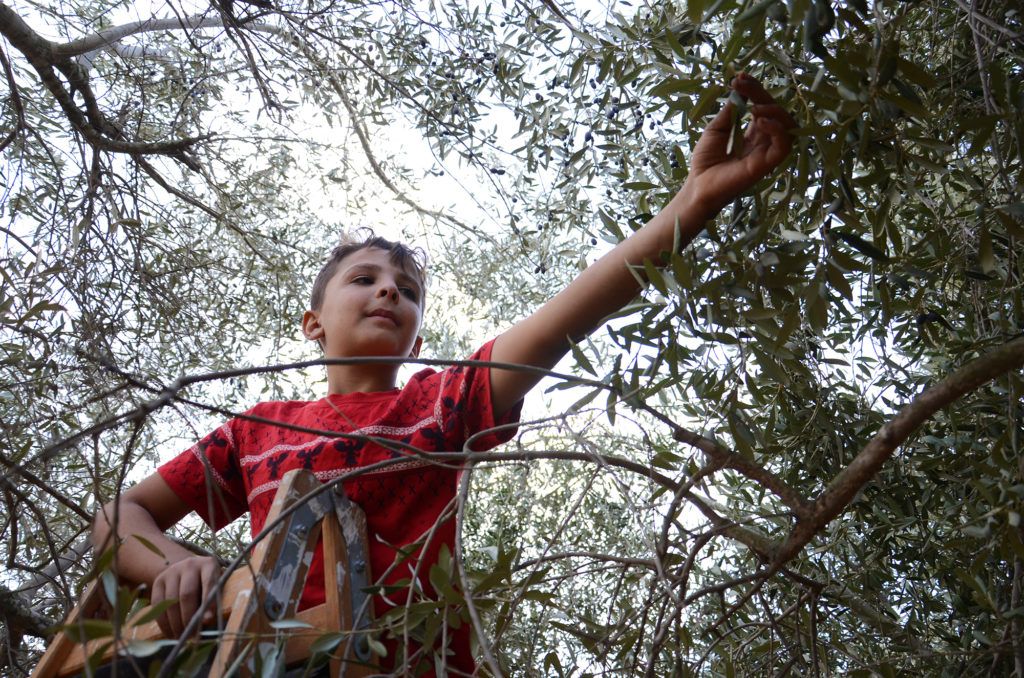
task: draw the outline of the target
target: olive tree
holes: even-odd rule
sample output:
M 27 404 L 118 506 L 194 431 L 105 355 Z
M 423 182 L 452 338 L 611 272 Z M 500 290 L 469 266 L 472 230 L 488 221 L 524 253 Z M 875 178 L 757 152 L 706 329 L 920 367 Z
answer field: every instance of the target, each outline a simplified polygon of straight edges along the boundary
M 466 457 L 457 560 L 438 564 L 438 575 L 461 583 L 439 599 L 476 628 L 479 664 L 491 673 L 590 675 L 1024 673 L 1021 411 L 1024 313 L 1019 240 L 1024 233 L 1020 178 L 1022 122 L 1021 17 L 1011 2 L 699 1 L 588 6 L 550 3 L 361 5 L 334 3 L 214 3 L 209 7 L 170 5 L 138 18 L 127 3 L 0 4 L 7 94 L 0 123 L 6 222 L 2 295 L 5 524 L 5 672 L 22 675 L 37 638 L 66 610 L 82 571 L 60 559 L 86 531 L 92 506 L 123 488 L 129 470 L 170 438 L 168 422 L 200 428 L 257 398 L 309 396 L 288 363 L 300 354 L 290 339 L 316 257 L 337 226 L 311 210 L 302 185 L 340 189 L 339 210 L 353 224 L 387 202 L 410 216 L 409 235 L 426 241 L 434 255 L 434 357 L 453 358 L 479 337 L 445 321 L 459 308 L 497 332 L 559 288 L 593 255 L 647 221 L 686 179 L 687 153 L 741 69 L 758 76 L 798 120 L 794 152 L 784 166 L 720 215 L 698 241 L 637 271 L 648 287 L 627 312 L 572 352 L 572 364 L 555 374 L 545 413 L 524 423 L 517 441 L 493 454 Z M 431 153 L 426 159 L 394 154 L 382 138 L 410 129 Z M 434 635 L 438 618 L 426 614 L 411 631 L 402 616 L 379 620 L 386 632 Z M 449 206 L 416 186 L 468 186 Z M 184 535 L 215 549 L 230 547 L 197 531 Z

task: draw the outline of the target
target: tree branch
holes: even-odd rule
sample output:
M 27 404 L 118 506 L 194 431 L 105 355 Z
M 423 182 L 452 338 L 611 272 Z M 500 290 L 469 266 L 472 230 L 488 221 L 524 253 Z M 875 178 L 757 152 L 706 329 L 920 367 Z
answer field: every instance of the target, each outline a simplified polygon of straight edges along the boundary
M 421 215 L 441 220 L 445 220 L 464 230 L 481 236 L 493 243 L 493 238 L 481 233 L 478 229 L 467 224 L 449 214 L 428 209 L 410 198 L 392 182 L 378 162 L 369 142 L 368 136 L 362 125 L 357 112 L 340 83 L 333 76 L 328 78 L 349 114 L 355 134 L 374 174 L 394 194 L 397 199 L 408 206 Z
M 735 471 L 756 482 L 775 494 L 798 516 L 804 516 L 809 509 L 808 503 L 800 494 L 790 487 L 782 480 L 761 466 L 712 440 L 683 428 L 665 419 L 673 427 L 673 437 L 676 441 L 696 447 L 711 460 Z
M 134 155 L 136 162 L 156 183 L 166 191 L 187 203 L 207 213 L 216 220 L 222 219 L 224 215 L 195 198 L 168 183 L 158 171 L 147 161 L 140 156 Z M 180 157 L 175 157 L 194 170 L 199 171 L 199 166 L 195 161 L 181 153 Z
M 1012 40 L 1018 41 L 1024 38 L 1024 34 L 1017 33 L 991 19 L 987 16 L 978 11 L 975 7 L 970 6 L 963 0 L 954 0 L 957 6 L 962 10 L 968 14 L 968 17 L 986 25 L 990 28 L 1002 34 Z
M 8 477 L 12 473 L 16 473 L 55 499 L 80 517 L 87 521 L 91 521 L 92 516 L 67 497 L 54 489 L 47 483 L 23 466 L 7 458 L 4 454 L 0 454 L 0 463 L 7 468 L 7 472 L 0 476 L 0 486 L 10 482 Z
M 819 531 L 847 507 L 861 487 L 871 479 L 904 441 L 925 421 L 940 409 L 949 405 L 992 379 L 1024 366 L 1024 334 L 998 347 L 969 363 L 916 397 L 891 420 L 883 426 L 842 472 L 833 479 L 829 486 L 812 504 L 809 516 L 805 519 L 799 519 L 788 539 L 773 552 L 773 566 L 778 567 L 794 557 Z
M 33 611 L 22 596 L 0 585 L 0 615 L 5 618 L 8 626 L 17 632 L 41 638 L 48 638 L 51 634 L 51 629 L 55 625 L 55 621 Z
M 73 128 L 79 132 L 92 147 L 110 152 L 140 155 L 146 154 L 167 155 L 195 170 L 196 164 L 184 154 L 186 150 L 207 137 L 195 137 L 166 142 L 145 143 L 124 141 L 119 128 L 108 120 L 98 107 L 85 70 L 71 58 L 58 56 L 55 51 L 56 46 L 33 30 L 20 16 L 4 3 L 0 2 L 0 33 L 22 54 L 37 73 L 46 89 L 53 95 Z M 86 113 L 82 111 L 75 102 L 73 94 L 76 90 L 81 93 L 86 105 Z M 54 69 L 62 73 L 67 80 L 71 90 L 66 89 Z
M 10 92 L 11 106 L 15 115 L 15 122 L 13 128 L 0 144 L 0 152 L 2 152 L 17 136 L 25 127 L 24 110 L 20 92 L 14 75 L 13 70 L 4 50 L 0 49 L 0 63 L 3 67 L 4 73 L 9 85 Z
M 54 582 L 59 576 L 71 566 L 80 562 L 86 555 L 92 551 L 92 545 L 89 537 L 83 536 L 69 546 L 52 562 L 44 568 L 36 572 L 25 582 L 16 589 L 15 593 L 24 594 L 35 591 L 42 587 Z
M 307 59 L 320 66 L 323 76 L 338 96 L 349 115 L 354 132 L 374 175 L 394 194 L 397 199 L 422 216 L 446 221 L 465 231 L 473 234 L 495 244 L 491 236 L 449 214 L 424 207 L 408 196 L 387 176 L 372 150 L 368 134 L 361 122 L 358 112 L 341 83 L 331 70 L 323 63 L 323 59 L 319 56 L 303 41 L 297 41 Z M 416 100 L 393 83 L 385 76 L 377 71 L 373 74 L 380 77 L 411 101 Z
M 108 28 L 94 34 L 52 47 L 54 58 L 65 59 L 102 49 L 114 49 L 114 44 L 126 37 L 142 33 L 176 30 L 195 30 L 209 28 L 226 28 L 222 16 L 199 14 L 185 17 L 152 18 Z M 280 28 L 263 22 L 254 22 L 248 23 L 239 19 L 240 24 L 251 30 L 281 35 L 284 31 Z

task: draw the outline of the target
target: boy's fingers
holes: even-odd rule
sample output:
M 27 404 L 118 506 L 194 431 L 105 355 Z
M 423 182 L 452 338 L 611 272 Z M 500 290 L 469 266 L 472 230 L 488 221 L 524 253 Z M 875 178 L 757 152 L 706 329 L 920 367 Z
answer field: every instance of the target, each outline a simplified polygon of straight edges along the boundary
M 755 115 L 776 117 L 783 121 L 784 126 L 793 127 L 795 123 L 784 108 L 768 93 L 757 79 L 744 72 L 734 78 L 731 84 L 732 89 L 751 102 L 750 109 L 751 113 Z M 733 105 L 727 98 L 726 103 L 706 129 L 717 133 L 724 131 L 728 132 L 731 128 L 731 114 Z
M 729 134 L 732 128 L 732 112 L 733 106 L 732 102 L 727 99 L 725 104 L 719 112 L 715 116 L 705 129 L 704 134 Z
M 749 109 L 753 114 L 765 117 L 789 117 L 788 111 L 780 104 L 776 102 L 770 103 L 757 103 L 749 105 Z
M 183 583 L 179 596 L 180 624 L 181 633 L 185 629 L 198 609 L 201 602 L 200 598 L 201 594 L 200 583 L 190 578 Z
M 172 639 L 176 637 L 170 619 L 169 611 L 165 611 L 157 620 L 158 625 L 163 636 L 168 639 Z
M 734 78 L 731 84 L 732 88 L 755 104 L 776 104 L 774 98 L 768 93 L 757 79 L 744 72 L 742 72 Z
M 787 127 L 781 120 L 769 117 L 756 117 L 749 131 L 754 132 L 755 130 L 761 134 L 771 138 L 785 134 Z
M 769 120 L 778 121 L 783 128 L 791 128 L 796 126 L 795 122 L 784 107 L 777 103 L 770 104 L 755 104 L 750 107 L 752 114 L 757 118 L 764 120 Z
M 166 612 L 157 619 L 157 621 L 161 633 L 164 637 L 170 639 L 175 637 L 171 628 Z
M 201 604 L 215 591 L 219 577 L 220 572 L 219 567 L 211 562 L 204 569 L 202 575 L 202 597 Z M 214 620 L 216 612 L 219 608 L 218 601 L 214 600 L 206 609 L 203 617 L 204 621 L 209 622 Z
M 787 132 L 788 127 L 776 119 L 764 118 L 756 122 L 768 139 L 768 143 L 764 151 L 764 157 L 769 170 L 779 164 L 790 152 L 792 145 L 792 138 Z
M 167 638 L 177 638 L 180 634 L 181 627 L 180 620 L 180 603 L 168 607 L 158 620 L 158 624 Z M 172 577 L 160 577 L 154 583 L 152 601 L 156 603 L 178 597 L 178 581 Z

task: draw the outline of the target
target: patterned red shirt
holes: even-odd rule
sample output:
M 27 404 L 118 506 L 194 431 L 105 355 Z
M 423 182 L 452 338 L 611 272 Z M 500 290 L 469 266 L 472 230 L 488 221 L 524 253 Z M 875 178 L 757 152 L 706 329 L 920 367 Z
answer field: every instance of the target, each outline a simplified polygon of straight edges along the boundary
M 297 468 L 311 469 L 321 481 L 330 481 L 355 469 L 384 461 L 404 459 L 344 481 L 346 494 L 363 508 L 368 522 L 371 572 L 376 578 L 395 563 L 396 549 L 423 538 L 446 510 L 452 515 L 460 470 L 418 459 L 406 451 L 386 448 L 371 442 L 303 432 L 236 417 L 157 470 L 174 492 L 216 530 L 248 512 L 253 536 L 260 532 L 283 474 Z M 321 431 L 350 433 L 390 439 L 423 451 L 461 451 L 472 434 L 519 421 L 517 407 L 495 422 L 487 368 L 454 367 L 438 372 L 428 368 L 415 374 L 404 388 L 374 393 L 333 394 L 317 401 L 265 402 L 254 407 L 246 414 Z M 443 543 L 454 551 L 454 520 L 449 518 L 437 529 L 432 540 L 416 556 L 425 560 L 419 569 L 422 588 L 432 593 L 427 576 Z M 325 602 L 322 554 L 319 548 L 310 569 L 300 608 L 311 607 Z M 451 633 L 454 665 L 472 672 L 468 624 Z M 516 433 L 514 425 L 475 438 L 472 449 L 485 450 L 507 441 Z M 393 569 L 385 584 L 408 578 L 416 560 L 410 559 Z M 376 614 L 405 601 L 392 594 L 390 603 L 378 597 L 374 602 Z M 491 341 L 471 356 L 473 360 L 490 360 Z

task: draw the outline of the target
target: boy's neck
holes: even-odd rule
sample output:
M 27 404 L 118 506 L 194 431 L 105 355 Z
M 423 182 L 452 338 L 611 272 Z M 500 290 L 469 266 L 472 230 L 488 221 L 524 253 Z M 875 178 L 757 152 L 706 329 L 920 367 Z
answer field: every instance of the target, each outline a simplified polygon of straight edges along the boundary
M 328 385 L 328 394 L 345 395 L 358 392 L 369 393 L 388 391 L 396 388 L 399 365 L 328 365 L 327 369 Z

